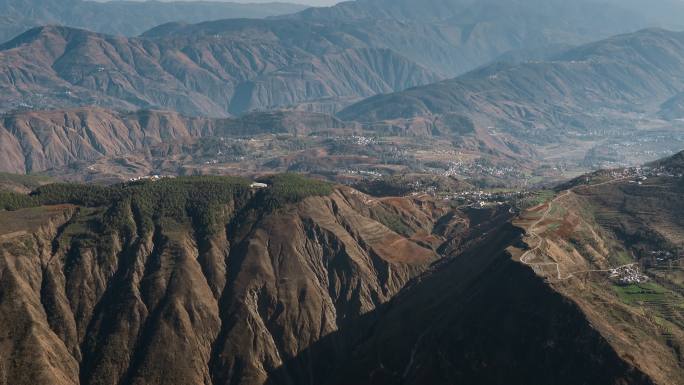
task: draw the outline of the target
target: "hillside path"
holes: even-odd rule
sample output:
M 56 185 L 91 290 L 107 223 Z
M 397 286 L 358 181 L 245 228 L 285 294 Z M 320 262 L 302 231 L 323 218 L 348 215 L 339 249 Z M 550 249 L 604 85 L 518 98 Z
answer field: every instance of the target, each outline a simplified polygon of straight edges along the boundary
M 552 210 L 554 205 L 562 199 L 573 193 L 574 187 L 564 191 L 564 192 L 548 202 L 546 210 L 538 220 L 531 224 L 526 231 L 529 236 L 536 239 L 537 243 L 535 247 L 527 251 L 521 257 L 519 261 L 536 271 L 535 267 L 542 266 L 555 266 L 557 273 L 557 281 L 564 281 L 573 278 L 578 274 L 597 272 L 610 272 L 622 268 L 635 265 L 635 263 L 628 264 L 609 269 L 599 270 L 587 270 L 570 273 L 564 277 L 561 272 L 559 263 L 555 262 L 537 263 L 528 262 L 528 259 L 535 253 L 541 249 L 544 243 L 544 238 L 536 231 L 538 226 L 547 219 Z M 605 185 L 617 183 L 630 178 L 620 178 L 588 186 L 591 187 L 597 187 Z

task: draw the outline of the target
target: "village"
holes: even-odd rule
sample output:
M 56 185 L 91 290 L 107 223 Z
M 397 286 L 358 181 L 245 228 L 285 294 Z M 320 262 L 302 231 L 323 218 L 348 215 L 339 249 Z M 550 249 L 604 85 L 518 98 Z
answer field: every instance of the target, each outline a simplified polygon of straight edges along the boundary
M 168 175 L 164 176 L 155 174 L 155 175 L 142 176 L 131 178 L 127 181 L 130 182 L 151 181 L 155 182 L 164 179 L 173 179 L 176 177 L 174 176 Z
M 643 283 L 649 281 L 649 279 L 646 275 L 642 274 L 639 265 L 635 263 L 619 267 L 611 270 L 610 273 L 610 279 L 615 281 L 620 285 L 626 286 L 627 285 L 638 284 Z
M 519 191 L 488 191 L 479 190 L 475 191 L 466 191 L 457 193 L 444 197 L 444 199 L 458 203 L 460 205 L 479 208 L 483 208 L 493 206 L 499 206 L 507 204 L 515 206 L 517 202 L 535 195 L 536 193 L 532 191 L 523 190 Z
M 478 160 L 474 162 L 467 162 L 459 161 L 451 162 L 449 169 L 443 172 L 442 175 L 448 177 L 464 177 L 469 178 L 485 176 L 490 176 L 500 178 L 525 179 L 525 176 L 518 168 L 510 166 L 500 166 L 492 165 Z

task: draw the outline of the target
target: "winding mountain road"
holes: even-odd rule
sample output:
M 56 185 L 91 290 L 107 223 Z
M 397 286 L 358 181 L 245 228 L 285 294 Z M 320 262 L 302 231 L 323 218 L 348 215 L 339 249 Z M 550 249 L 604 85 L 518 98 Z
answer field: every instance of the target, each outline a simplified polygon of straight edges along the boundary
M 529 258 L 542 248 L 544 242 L 544 238 L 536 232 L 537 227 L 547 219 L 553 208 L 553 205 L 569 195 L 572 194 L 575 187 L 567 190 L 550 201 L 549 200 L 547 208 L 539 219 L 530 225 L 530 227 L 526 230 L 528 235 L 537 240 L 537 245 L 523 254 L 520 259 L 520 262 L 532 268 L 536 272 L 535 267 L 548 266 L 555 266 L 557 273 L 557 281 L 564 281 L 575 277 L 578 274 L 597 272 L 610 272 L 624 267 L 636 265 L 634 263 L 628 264 L 609 269 L 601 270 L 587 270 L 570 273 L 564 277 L 561 272 L 559 264 L 555 262 L 536 263 L 528 262 Z M 604 182 L 593 185 L 589 185 L 588 187 L 597 187 L 605 185 L 612 184 L 627 180 L 630 178 L 625 177 Z

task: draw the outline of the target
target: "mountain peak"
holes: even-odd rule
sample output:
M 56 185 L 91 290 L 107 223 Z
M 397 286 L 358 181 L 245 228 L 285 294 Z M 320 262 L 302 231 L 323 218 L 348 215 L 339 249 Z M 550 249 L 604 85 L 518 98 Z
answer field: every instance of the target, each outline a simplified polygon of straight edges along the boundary
M 17 36 L 11 40 L 1 45 L 0 46 L 0 50 L 5 50 L 14 48 L 43 39 L 51 39 L 58 38 L 64 40 L 68 40 L 73 37 L 79 35 L 98 35 L 98 34 L 84 29 L 54 24 L 45 25 L 33 28 Z

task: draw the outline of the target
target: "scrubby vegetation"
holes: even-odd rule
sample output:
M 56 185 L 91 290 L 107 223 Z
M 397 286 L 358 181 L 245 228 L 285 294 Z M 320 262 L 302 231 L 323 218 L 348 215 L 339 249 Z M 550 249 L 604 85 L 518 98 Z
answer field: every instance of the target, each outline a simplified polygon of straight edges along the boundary
M 13 192 L 5 191 L 0 191 L 0 210 L 7 210 L 11 211 L 23 208 L 26 208 L 35 206 L 35 200 L 27 195 Z
M 63 184 L 52 184 L 39 187 L 29 195 L 6 192 L 0 193 L 0 209 L 13 210 L 44 205 L 71 204 L 87 207 L 108 207 L 103 222 L 108 228 L 131 229 L 129 220 L 131 212 L 139 223 L 138 232 L 152 231 L 161 218 L 169 218 L 179 222 L 191 221 L 209 232 L 217 232 L 220 207 L 241 199 L 246 199 L 249 188 L 249 181 L 241 178 L 217 177 L 184 177 L 157 181 L 144 181 L 107 187 L 95 185 Z
M 41 186 L 28 195 L 10 192 L 0 192 L 0 210 L 15 210 L 46 205 L 72 204 L 84 207 L 106 207 L 101 221 L 102 225 L 101 232 L 117 231 L 142 235 L 150 232 L 161 223 L 166 223 L 171 220 L 177 223 L 189 223 L 200 229 L 201 235 L 210 235 L 220 231 L 226 219 L 225 206 L 239 207 L 245 205 L 252 195 L 248 179 L 229 177 L 181 177 L 156 181 L 144 181 L 108 186 L 73 184 L 53 184 Z M 288 204 L 296 203 L 310 196 L 324 196 L 332 193 L 332 185 L 326 182 L 309 179 L 295 174 L 282 174 L 263 179 L 270 187 L 259 192 L 254 203 L 256 209 L 270 211 Z
M 333 186 L 327 182 L 307 178 L 298 174 L 287 173 L 289 174 L 281 174 L 262 179 L 261 181 L 271 186 L 262 192 L 261 203 L 265 209 L 273 210 L 281 207 L 285 205 L 299 202 L 311 196 L 326 196 L 332 194 L 333 190 Z
M 12 187 L 20 186 L 31 190 L 36 188 L 40 186 L 52 182 L 51 178 L 44 176 L 25 175 L 15 174 L 0 172 L 0 189 L 7 187 L 11 188 Z
M 382 211 L 378 210 L 373 213 L 373 218 L 384 225 L 395 233 L 403 235 L 409 237 L 413 235 L 414 231 L 408 226 L 402 220 L 401 216 L 396 213 L 388 211 Z
M 398 175 L 369 180 L 363 180 L 354 185 L 354 188 L 370 195 L 382 197 L 385 196 L 405 196 L 414 192 L 420 192 L 431 191 L 445 193 L 450 193 L 462 191 L 470 186 L 463 182 L 453 178 L 434 175 L 413 174 L 411 175 Z

